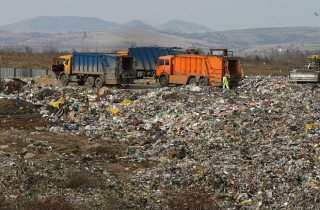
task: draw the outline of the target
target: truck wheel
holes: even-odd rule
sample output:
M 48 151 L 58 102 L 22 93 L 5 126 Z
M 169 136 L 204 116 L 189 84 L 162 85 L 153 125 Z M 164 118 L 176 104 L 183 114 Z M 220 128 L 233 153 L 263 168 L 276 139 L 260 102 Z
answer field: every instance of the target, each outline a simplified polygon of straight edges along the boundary
M 95 83 L 95 78 L 93 76 L 89 76 L 86 81 L 86 85 L 90 87 L 94 87 Z
M 69 80 L 67 75 L 65 74 L 61 74 L 60 76 L 60 80 L 63 85 L 68 85 L 69 84 Z
M 199 81 L 199 86 L 208 86 L 208 80 L 205 78 L 201 78 Z
M 98 88 L 101 88 L 104 84 L 104 82 L 102 78 L 101 77 L 97 77 L 99 78 L 96 78 L 95 82 L 95 86 Z
M 191 85 L 197 85 L 196 79 L 194 78 L 190 78 L 188 84 Z
M 159 82 L 161 87 L 165 87 L 168 86 L 168 77 L 166 76 L 162 76 L 159 78 Z

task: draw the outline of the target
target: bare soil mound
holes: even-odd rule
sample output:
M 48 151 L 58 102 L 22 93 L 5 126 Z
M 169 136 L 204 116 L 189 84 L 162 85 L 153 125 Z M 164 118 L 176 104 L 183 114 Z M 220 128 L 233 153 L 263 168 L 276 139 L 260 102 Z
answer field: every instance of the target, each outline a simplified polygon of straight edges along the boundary
M 37 107 L 30 103 L 25 101 L 19 101 L 22 99 L 18 98 L 16 100 L 8 99 L 0 99 L 0 120 L 1 118 L 0 128 L 6 129 L 15 128 L 19 129 L 32 130 L 36 127 L 45 127 L 48 125 L 52 124 L 52 123 L 45 119 L 40 115 Z

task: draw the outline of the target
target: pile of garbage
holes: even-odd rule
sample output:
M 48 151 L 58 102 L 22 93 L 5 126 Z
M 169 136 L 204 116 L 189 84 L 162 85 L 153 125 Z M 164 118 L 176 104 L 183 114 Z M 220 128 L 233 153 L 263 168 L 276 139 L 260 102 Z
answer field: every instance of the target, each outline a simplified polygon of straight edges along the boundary
M 26 81 L 16 78 L 12 78 L 10 79 L 0 79 L 0 91 L 6 94 L 10 94 L 18 92 L 22 90 L 22 89 L 27 83 Z
M 178 208 L 195 208 L 210 209 L 214 208 L 233 209 L 293 209 L 297 208 L 314 209 L 320 204 L 320 178 L 319 115 L 320 89 L 318 84 L 291 84 L 286 77 L 245 77 L 237 87 L 233 87 L 230 91 L 215 87 L 205 88 L 194 86 L 186 86 L 146 89 L 120 89 L 104 87 L 99 90 L 76 86 L 60 87 L 44 87 L 29 83 L 23 87 L 23 91 L 16 96 L 39 107 L 41 116 L 53 123 L 43 128 L 52 133 L 68 133 L 79 136 L 87 136 L 88 144 L 96 141 L 109 142 L 118 142 L 127 145 L 126 154 L 117 158 L 128 163 L 151 163 L 148 167 L 128 168 L 133 174 L 129 181 L 116 180 L 116 184 L 133 208 L 155 209 Z

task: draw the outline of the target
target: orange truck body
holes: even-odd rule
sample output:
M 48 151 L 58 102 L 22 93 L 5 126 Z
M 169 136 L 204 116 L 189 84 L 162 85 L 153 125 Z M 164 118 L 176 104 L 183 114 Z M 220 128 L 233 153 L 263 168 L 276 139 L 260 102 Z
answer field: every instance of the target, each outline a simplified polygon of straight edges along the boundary
M 228 79 L 230 84 L 234 85 L 241 79 L 242 73 L 241 74 L 240 58 L 226 55 L 207 55 L 185 54 L 178 54 L 176 55 L 172 55 L 159 57 L 156 68 L 156 79 L 159 79 L 160 86 L 166 86 L 170 84 L 191 84 L 203 86 L 222 86 L 222 79 L 225 74 L 228 74 Z

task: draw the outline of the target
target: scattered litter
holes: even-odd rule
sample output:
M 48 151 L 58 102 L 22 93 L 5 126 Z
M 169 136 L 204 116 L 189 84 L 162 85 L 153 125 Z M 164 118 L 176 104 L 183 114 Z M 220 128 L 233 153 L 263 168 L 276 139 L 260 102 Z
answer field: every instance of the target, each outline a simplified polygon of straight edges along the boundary
M 130 200 L 131 205 L 122 208 L 145 209 L 168 209 L 168 198 L 185 194 L 196 187 L 199 196 L 208 193 L 211 197 L 201 197 L 202 201 L 214 200 L 219 209 L 260 209 L 264 208 L 277 209 L 293 209 L 300 207 L 307 209 L 316 209 L 320 200 L 319 193 L 319 165 L 320 161 L 319 120 L 320 88 L 319 84 L 291 84 L 286 77 L 245 77 L 238 86 L 228 91 L 212 87 L 208 90 L 197 86 L 183 86 L 149 89 L 121 89 L 104 87 L 97 91 L 83 87 L 63 87 L 63 101 L 61 97 L 61 88 L 49 87 L 46 93 L 39 97 L 44 89 L 28 84 L 19 94 L 19 98 L 38 106 L 42 117 L 56 124 L 35 129 L 40 132 L 46 130 L 55 134 L 68 133 L 79 136 L 87 136 L 88 145 L 80 145 L 80 147 L 94 146 L 96 141 L 106 146 L 79 159 L 79 163 L 88 163 L 81 170 L 108 176 L 108 189 L 118 190 L 120 195 Z M 91 167 L 97 163 L 92 161 L 108 148 L 111 142 L 126 145 L 127 149 L 124 155 L 113 157 L 113 161 L 120 161 L 126 172 L 131 173 L 122 183 L 108 173 L 108 167 L 93 170 Z M 30 161 L 37 157 L 26 149 L 23 157 Z M 54 151 L 53 147 L 43 146 L 48 151 Z M 73 154 L 65 154 L 64 156 L 70 158 Z

